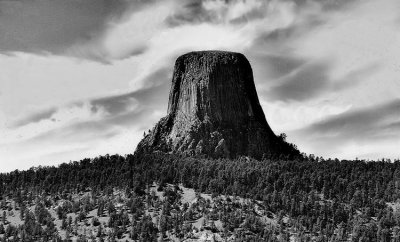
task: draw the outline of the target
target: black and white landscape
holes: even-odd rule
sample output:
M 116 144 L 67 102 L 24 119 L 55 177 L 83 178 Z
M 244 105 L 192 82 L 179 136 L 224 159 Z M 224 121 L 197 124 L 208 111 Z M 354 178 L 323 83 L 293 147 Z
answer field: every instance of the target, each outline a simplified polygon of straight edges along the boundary
M 0 187 L 0 241 L 328 241 L 400 241 L 400 94 L 400 41 L 400 2 L 393 0 L 374 1 L 348 0 L 321 1 L 275 0 L 159 0 L 151 1 L 129 0 L 0 0 Z

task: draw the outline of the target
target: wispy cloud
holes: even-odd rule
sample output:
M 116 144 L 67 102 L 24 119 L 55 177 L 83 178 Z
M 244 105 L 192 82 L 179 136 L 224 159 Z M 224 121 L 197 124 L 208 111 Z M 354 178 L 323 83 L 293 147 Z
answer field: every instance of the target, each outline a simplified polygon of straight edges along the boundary
M 395 100 L 383 104 L 373 105 L 369 107 L 355 110 L 350 110 L 339 115 L 328 118 L 327 119 L 316 123 L 304 129 L 303 132 L 306 132 L 311 135 L 316 134 L 314 135 L 326 136 L 344 140 L 366 138 L 377 138 L 381 136 L 390 135 L 400 132 L 400 129 L 395 129 L 399 121 L 400 113 L 400 100 Z M 391 132 L 384 132 L 389 131 Z
M 12 128 L 17 128 L 28 124 L 35 123 L 39 122 L 43 120 L 50 119 L 54 113 L 55 114 L 57 111 L 57 109 L 55 108 L 51 108 L 43 111 L 36 112 L 27 116 L 22 119 L 16 121 L 12 124 Z
M 272 83 L 265 93 L 267 100 L 287 102 L 297 101 L 295 102 L 310 100 L 325 95 L 330 92 L 339 92 L 344 89 L 350 89 L 358 86 L 368 75 L 376 72 L 379 67 L 379 64 L 371 64 L 363 66 L 358 69 L 352 70 L 347 73 L 339 79 L 334 79 L 331 74 L 332 63 L 326 61 L 322 61 L 311 63 L 299 64 L 302 62 L 291 59 L 278 60 L 278 64 L 273 62 L 267 62 L 266 67 L 268 69 L 276 69 L 272 72 L 271 81 Z M 281 66 L 275 68 L 274 65 Z
M 396 158 L 400 157 L 397 148 L 400 144 L 400 128 L 399 124 L 400 110 L 400 100 L 396 100 L 376 105 L 372 104 L 367 108 L 351 109 L 343 113 L 337 115 L 333 115 L 311 125 L 296 131 L 292 132 L 296 139 L 303 139 L 307 141 L 307 150 L 311 147 L 320 154 L 331 157 L 350 158 L 360 157 L 374 159 L 387 157 Z
M 252 60 L 252 65 L 256 75 L 264 79 L 270 80 L 272 81 L 282 77 L 290 74 L 299 68 L 307 62 L 306 60 L 299 57 L 287 55 L 251 53 L 247 56 Z
M 137 105 L 144 106 L 149 106 L 151 105 L 159 107 L 161 103 L 155 102 L 154 98 L 159 98 L 160 90 L 166 90 L 170 82 L 170 79 L 172 75 L 170 67 L 163 67 L 145 77 L 142 82 L 146 84 L 142 89 L 127 93 L 104 97 L 100 98 L 96 98 L 90 101 L 90 103 L 92 106 L 92 111 L 96 112 L 100 109 L 106 111 L 108 115 L 115 115 L 123 113 L 137 108 Z
M 76 101 L 55 108 L 36 111 L 22 117 L 13 123 L 13 129 L 4 130 L 0 142 L 0 156 L 11 158 L 19 147 L 24 147 L 25 152 L 16 158 L 25 160 L 21 166 L 30 162 L 29 155 L 43 159 L 49 159 L 61 154 L 69 159 L 76 157 L 77 153 L 71 154 L 68 158 L 68 152 L 81 152 L 81 156 L 94 156 L 113 152 L 126 153 L 133 152 L 134 147 L 137 143 L 145 130 L 149 129 L 149 124 L 154 125 L 166 112 L 166 101 L 172 73 L 171 67 L 163 67 L 144 77 L 142 81 L 146 86 L 135 91 Z M 40 146 L 47 149 L 39 149 Z
M 314 63 L 305 65 L 289 73 L 281 79 L 277 79 L 278 84 L 269 90 L 266 95 L 270 99 L 274 100 L 289 101 L 287 100 L 301 101 L 313 98 L 317 95 L 321 95 L 324 93 L 322 91 L 328 87 L 330 83 L 329 74 L 329 64 L 322 62 L 320 63 Z

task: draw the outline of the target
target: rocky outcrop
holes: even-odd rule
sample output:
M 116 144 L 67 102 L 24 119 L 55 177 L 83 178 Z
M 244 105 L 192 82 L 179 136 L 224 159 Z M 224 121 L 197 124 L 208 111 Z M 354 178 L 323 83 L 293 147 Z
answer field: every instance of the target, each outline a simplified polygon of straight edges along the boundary
M 269 126 L 260 105 L 255 87 L 251 66 L 245 56 L 239 53 L 216 51 L 201 51 L 199 52 L 191 52 L 181 56 L 176 60 L 169 99 L 167 116 L 161 119 L 151 131 L 138 145 L 136 152 L 138 153 L 158 151 L 188 155 L 206 155 L 212 157 L 234 157 L 243 155 L 260 158 L 265 154 L 290 153 L 292 147 L 276 136 Z

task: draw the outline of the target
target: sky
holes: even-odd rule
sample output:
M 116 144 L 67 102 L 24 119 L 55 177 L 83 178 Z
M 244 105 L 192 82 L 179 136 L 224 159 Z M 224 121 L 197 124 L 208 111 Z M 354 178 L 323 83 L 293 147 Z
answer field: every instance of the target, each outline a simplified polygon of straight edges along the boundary
M 47 166 L 107 154 L 131 154 L 145 132 L 166 114 L 174 61 L 178 56 L 190 51 L 215 49 L 242 52 L 252 65 L 257 91 L 268 122 L 276 134 L 286 133 L 290 142 L 295 143 L 302 152 L 326 158 L 363 159 L 400 158 L 400 4 L 399 0 L 236 0 L 113 0 L 0 0 L 0 173 L 18 169 L 28 169 L 33 166 Z

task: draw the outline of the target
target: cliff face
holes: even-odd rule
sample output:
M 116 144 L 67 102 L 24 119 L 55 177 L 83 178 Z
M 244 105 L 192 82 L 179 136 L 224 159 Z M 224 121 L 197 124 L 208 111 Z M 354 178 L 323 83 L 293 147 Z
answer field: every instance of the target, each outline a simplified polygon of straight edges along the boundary
M 159 150 L 165 152 L 180 153 L 186 155 L 206 155 L 212 157 L 235 157 L 239 155 L 246 155 L 256 158 L 261 158 L 263 154 L 287 153 L 287 144 L 275 136 L 267 122 L 259 102 L 253 79 L 252 70 L 250 64 L 244 55 L 238 53 L 217 51 L 189 52 L 179 57 L 176 61 L 169 98 L 168 114 L 158 122 L 151 132 L 145 136 L 138 146 L 136 152 L 151 152 Z

